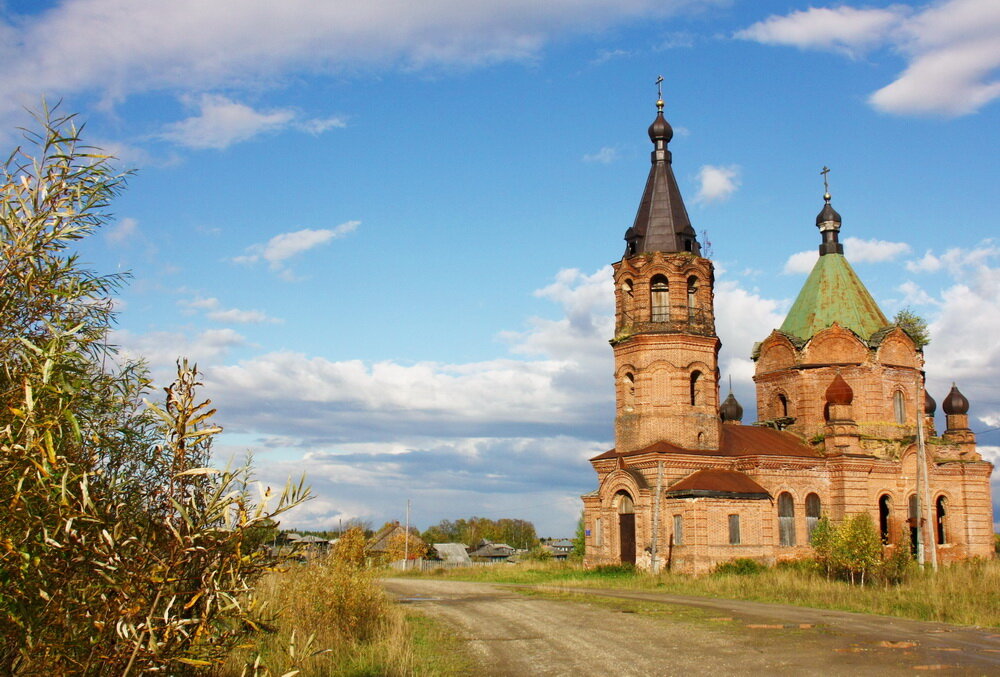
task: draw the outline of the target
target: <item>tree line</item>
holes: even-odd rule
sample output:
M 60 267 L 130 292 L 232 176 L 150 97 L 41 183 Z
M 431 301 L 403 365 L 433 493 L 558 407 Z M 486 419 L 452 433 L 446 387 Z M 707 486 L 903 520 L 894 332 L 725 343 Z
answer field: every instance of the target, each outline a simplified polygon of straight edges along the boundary
M 530 521 L 510 518 L 492 519 L 473 516 L 467 519 L 444 520 L 430 527 L 421 534 L 422 539 L 429 544 L 440 543 L 462 543 L 470 547 L 474 547 L 483 540 L 499 543 L 505 543 L 515 548 L 529 550 L 538 547 L 539 541 L 534 525 Z

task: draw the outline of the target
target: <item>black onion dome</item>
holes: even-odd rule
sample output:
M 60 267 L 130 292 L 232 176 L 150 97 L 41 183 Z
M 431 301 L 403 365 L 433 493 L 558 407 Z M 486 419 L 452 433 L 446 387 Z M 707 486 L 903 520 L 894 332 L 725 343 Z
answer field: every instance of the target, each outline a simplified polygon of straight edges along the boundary
M 950 415 L 962 415 L 967 414 L 969 407 L 969 402 L 960 392 L 954 383 L 952 387 L 942 404 L 942 408 L 945 414 Z
M 731 391 L 728 396 L 721 405 L 719 411 L 721 420 L 724 422 L 734 421 L 741 422 L 743 417 L 743 408 L 736 399 Z
M 843 223 L 841 217 L 837 211 L 831 206 L 828 195 L 826 201 L 821 211 L 816 218 L 816 225 L 819 226 L 824 223 L 833 222 L 839 224 Z
M 936 411 L 936 403 L 929 393 L 925 389 L 924 413 L 928 416 L 932 416 Z
M 673 130 L 671 126 L 665 119 L 661 109 L 654 121 L 649 127 L 648 132 L 650 139 L 655 143 L 659 138 L 669 143 L 673 136 Z
M 853 390 L 842 376 L 838 373 L 825 392 L 825 396 L 827 403 L 834 405 L 850 405 L 853 401 Z

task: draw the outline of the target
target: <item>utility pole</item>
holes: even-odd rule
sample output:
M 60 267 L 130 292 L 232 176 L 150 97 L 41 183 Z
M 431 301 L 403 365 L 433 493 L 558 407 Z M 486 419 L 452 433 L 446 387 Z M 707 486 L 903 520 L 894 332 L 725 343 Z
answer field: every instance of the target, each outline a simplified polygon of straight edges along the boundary
M 660 516 L 660 498 L 662 487 L 663 461 L 657 461 L 657 480 L 656 491 L 654 499 L 653 530 L 651 548 L 651 565 L 652 573 L 656 575 L 659 571 L 658 552 L 658 539 Z
M 410 514 L 410 509 L 411 503 L 410 499 L 407 499 L 406 507 L 406 511 L 404 547 L 404 571 L 408 569 L 408 564 L 409 540 L 410 534 L 409 530 Z
M 930 551 L 930 560 L 933 570 L 937 571 L 936 534 L 936 525 L 931 521 L 930 487 L 925 445 L 923 420 L 925 415 L 923 390 L 920 377 L 917 375 L 917 437 L 920 468 L 924 478 L 923 487 L 923 495 L 918 498 L 918 502 L 923 501 L 923 513 L 924 523 L 928 529 L 928 536 L 927 541 Z M 921 562 L 922 564 L 926 559 L 926 554 Z M 918 517 L 922 516 L 918 508 Z M 921 534 L 924 529 L 920 529 Z

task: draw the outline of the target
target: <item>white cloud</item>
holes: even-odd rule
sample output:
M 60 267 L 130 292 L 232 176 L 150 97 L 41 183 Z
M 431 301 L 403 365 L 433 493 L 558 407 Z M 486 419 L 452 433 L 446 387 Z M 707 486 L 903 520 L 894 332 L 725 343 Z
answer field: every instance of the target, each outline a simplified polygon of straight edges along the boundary
M 287 260 L 297 255 L 338 238 L 343 237 L 357 229 L 361 222 L 356 220 L 351 220 L 343 223 L 332 229 L 307 229 L 276 235 L 263 244 L 256 244 L 247 248 L 247 253 L 234 258 L 233 262 L 249 264 L 255 263 L 261 260 L 267 261 L 273 271 L 282 271 Z
M 699 171 L 698 177 L 700 184 L 699 192 L 695 198 L 697 202 L 707 203 L 726 200 L 740 187 L 740 167 L 736 165 L 721 166 L 703 165 Z
M 167 3 L 124 2 L 120 0 L 66 0 L 34 16 L 15 17 L 1 24 L 0 56 L 6 66 L 0 80 L 8 112 L 33 101 L 43 92 L 53 96 L 96 91 L 110 104 L 137 92 L 157 90 L 197 91 L 281 82 L 281 75 L 294 70 L 335 73 L 372 67 L 423 68 L 437 66 L 468 66 L 534 58 L 545 44 L 564 35 L 605 29 L 640 18 L 664 17 L 682 10 L 720 4 L 723 0 L 564 0 L 540 3 L 533 0 L 509 0 L 499 12 L 496 3 L 436 0 L 418 3 L 386 2 L 361 3 L 290 0 L 268 2 L 177 0 Z
M 615 49 L 602 49 L 598 51 L 597 56 L 589 62 L 593 65 L 599 65 L 614 59 L 629 57 L 633 56 L 633 52 L 629 50 Z
M 853 237 L 848 237 L 844 241 L 845 256 L 854 263 L 873 263 L 891 261 L 910 251 L 910 247 L 907 243 L 886 241 L 874 239 L 869 240 Z M 817 249 L 794 253 L 787 259 L 782 272 L 788 274 L 799 274 L 811 272 L 819 256 Z
M 1000 95 L 1000 83 L 994 75 L 1000 64 L 1000 4 L 981 0 L 950 0 L 933 4 L 919 13 L 900 5 L 882 9 L 857 9 L 846 6 L 834 8 L 812 8 L 782 16 L 773 16 L 736 33 L 735 37 L 770 44 L 793 45 L 803 49 L 839 50 L 854 56 L 872 48 L 890 46 L 907 58 L 907 67 L 897 79 L 873 93 L 868 100 L 877 109 L 894 114 L 958 116 L 975 112 Z
M 874 263 L 892 261 L 902 255 L 910 252 L 910 246 L 902 242 L 893 242 L 874 239 L 868 240 L 848 236 L 844 241 L 845 256 L 854 263 Z
M 956 256 L 947 269 L 955 282 L 938 294 L 934 300 L 938 313 L 930 318 L 929 328 L 932 341 L 925 349 L 927 377 L 932 394 L 940 403 L 954 380 L 970 401 L 970 414 L 983 421 L 1000 416 L 1000 397 L 995 384 L 1000 381 L 1000 343 L 995 338 L 1000 335 L 1000 268 L 991 266 L 974 252 L 965 252 L 966 256 Z
M 755 390 L 752 379 L 754 364 L 750 357 L 754 343 L 762 340 L 782 324 L 787 307 L 785 302 L 766 298 L 755 292 L 743 288 L 738 281 L 725 279 L 721 272 L 715 286 L 715 310 L 716 330 L 723 343 L 719 356 L 720 376 L 726 381 L 720 384 L 721 393 L 725 393 L 728 386 L 728 378 L 732 378 L 734 393 L 744 407 L 744 422 L 757 420 L 753 407 L 755 400 Z
M 932 305 L 936 302 L 927 292 L 914 282 L 910 281 L 906 281 L 897 287 L 898 291 L 902 292 L 904 296 L 901 302 L 901 306 L 921 306 Z
M 257 324 L 276 321 L 265 313 L 258 310 L 244 310 L 234 308 L 230 309 L 221 309 L 207 313 L 206 316 L 211 320 L 222 323 L 251 324 Z
M 220 301 L 213 297 L 196 297 L 195 299 L 178 301 L 178 304 L 188 309 L 187 312 L 204 311 L 206 317 L 210 320 L 221 323 L 236 324 L 249 324 L 276 323 L 281 321 L 271 317 L 262 311 L 256 310 L 243 310 L 236 308 L 223 308 Z
M 906 269 L 911 272 L 936 272 L 943 266 L 942 261 L 929 250 L 928 250 L 922 258 L 918 260 L 914 260 L 906 262 Z
M 817 250 L 810 250 L 793 254 L 787 260 L 783 269 L 783 273 L 788 274 L 799 274 L 811 272 L 819 256 Z
M 935 255 L 932 250 L 927 250 L 921 259 L 908 261 L 906 267 L 908 271 L 916 273 L 932 273 L 946 270 L 953 276 L 960 279 L 965 277 L 969 271 L 980 271 L 993 259 L 1000 257 L 1000 247 L 995 246 L 991 240 L 985 240 L 973 249 L 951 248 L 939 256 Z
M 898 6 L 885 9 L 857 9 L 847 6 L 840 6 L 835 8 L 812 8 L 796 11 L 784 16 L 773 15 L 742 30 L 735 33 L 735 37 L 772 45 L 788 45 L 806 49 L 826 49 L 842 51 L 852 55 L 883 42 L 892 31 L 897 28 L 905 16 L 907 10 Z
M 109 244 L 115 246 L 119 246 L 125 244 L 133 239 L 138 233 L 138 221 L 133 218 L 127 217 L 120 220 L 105 230 L 105 237 Z
M 903 36 L 896 46 L 908 57 L 909 65 L 898 79 L 872 94 L 869 100 L 878 109 L 892 113 L 915 114 L 936 114 L 954 116 L 975 112 L 1000 95 L 1000 84 L 995 75 L 1000 63 L 1000 3 L 979 0 L 952 0 L 932 7 L 904 23 Z
M 193 334 L 169 331 L 160 331 L 141 334 L 126 330 L 112 331 L 111 342 L 119 347 L 121 356 L 134 359 L 145 358 L 155 377 L 162 383 L 169 382 L 176 373 L 174 366 L 178 357 L 185 357 L 199 365 L 213 364 L 226 357 L 233 348 L 247 344 L 245 338 L 230 328 L 208 330 Z
M 619 152 L 617 148 L 608 146 L 604 146 L 598 152 L 586 154 L 582 157 L 584 162 L 593 163 L 609 164 L 619 159 Z
M 188 98 L 188 103 L 196 104 L 200 110 L 198 114 L 181 121 L 167 125 L 161 137 L 185 147 L 197 149 L 223 149 L 235 143 L 245 141 L 263 133 L 282 130 L 291 126 L 315 134 L 321 133 L 335 127 L 344 127 L 345 123 L 342 118 L 301 120 L 295 111 L 288 109 L 279 109 L 267 112 L 259 112 L 245 104 L 234 101 L 222 95 L 203 94 L 196 102 Z

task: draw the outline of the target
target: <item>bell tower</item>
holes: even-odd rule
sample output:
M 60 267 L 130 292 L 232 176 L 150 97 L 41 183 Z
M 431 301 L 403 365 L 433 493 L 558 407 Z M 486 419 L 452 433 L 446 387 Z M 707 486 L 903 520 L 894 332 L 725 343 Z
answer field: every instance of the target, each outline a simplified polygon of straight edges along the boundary
M 651 167 L 635 221 L 625 234 L 626 250 L 621 260 L 614 265 L 616 312 L 615 335 L 611 342 L 615 357 L 616 397 L 616 451 L 624 454 L 662 441 L 687 449 L 719 449 L 720 433 L 717 356 L 721 343 L 714 329 L 714 266 L 702 253 L 672 170 L 672 153 L 667 149 L 674 132 L 663 116 L 664 101 L 657 100 L 657 116 L 647 131 L 654 146 L 651 156 Z

